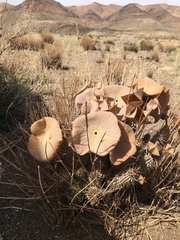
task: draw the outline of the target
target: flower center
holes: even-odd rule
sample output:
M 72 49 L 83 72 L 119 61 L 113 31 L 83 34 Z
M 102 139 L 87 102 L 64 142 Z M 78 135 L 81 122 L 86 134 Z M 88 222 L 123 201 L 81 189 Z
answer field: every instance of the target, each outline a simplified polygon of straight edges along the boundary
M 99 132 L 95 131 L 92 133 L 96 136 L 98 133 Z

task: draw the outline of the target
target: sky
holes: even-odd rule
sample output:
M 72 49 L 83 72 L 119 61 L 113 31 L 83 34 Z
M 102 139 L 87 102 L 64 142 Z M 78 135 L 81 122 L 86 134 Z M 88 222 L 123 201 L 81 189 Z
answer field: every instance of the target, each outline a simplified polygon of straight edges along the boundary
M 138 3 L 142 5 L 151 4 L 166 3 L 170 5 L 173 5 L 180 6 L 180 0 L 134 0 L 136 1 L 132 0 L 56 0 L 56 1 L 61 3 L 62 5 L 67 6 L 73 6 L 71 5 L 79 6 L 86 5 L 90 4 L 94 2 L 97 2 L 104 5 L 112 4 L 116 4 L 122 6 L 126 5 L 130 3 Z M 23 2 L 22 0 L 4 0 L 0 0 L 0 2 L 6 2 L 6 1 L 10 4 L 15 5 L 17 5 Z

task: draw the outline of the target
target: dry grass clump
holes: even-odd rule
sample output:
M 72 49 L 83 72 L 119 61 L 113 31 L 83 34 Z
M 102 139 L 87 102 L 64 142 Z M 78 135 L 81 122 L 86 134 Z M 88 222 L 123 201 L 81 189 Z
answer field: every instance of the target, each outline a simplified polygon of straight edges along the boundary
M 110 49 L 111 51 L 110 45 L 106 44 L 104 50 L 105 51 L 110 52 Z
M 10 39 L 10 46 L 12 49 L 23 50 L 28 50 L 26 49 L 31 50 L 38 51 L 39 49 L 43 49 L 44 47 L 44 43 L 39 35 L 32 34 L 28 34 L 26 35 L 25 35 L 17 37 Z
M 63 50 L 61 46 L 50 45 L 46 45 L 46 46 L 42 52 L 41 53 L 41 58 L 42 66 L 47 68 L 48 69 L 52 68 L 54 69 L 58 69 L 62 67 L 63 59 Z
M 153 50 L 152 56 L 152 60 L 157 61 L 155 62 L 159 62 L 160 58 L 159 53 L 157 50 Z
M 108 40 L 104 41 L 104 44 L 115 45 L 115 42 L 112 40 Z
M 118 59 L 114 58 L 116 59 L 109 59 L 107 63 L 107 67 L 106 71 L 107 73 L 106 77 L 108 82 L 113 83 L 113 82 L 117 84 L 119 84 L 123 81 L 125 69 L 126 67 L 126 61 L 124 60 Z
M 163 47 L 163 52 L 170 53 L 175 51 L 177 47 L 175 45 L 171 44 L 164 44 Z
M 43 42 L 51 44 L 55 41 L 53 40 L 55 40 L 53 34 L 50 32 L 41 32 L 41 36 L 43 40 Z
M 137 43 L 131 43 L 127 44 L 124 44 L 123 49 L 124 47 L 124 51 L 131 51 L 137 53 L 138 51 L 139 50 L 137 45 L 135 44 Z
M 96 63 L 100 64 L 105 62 L 106 61 L 102 58 L 98 58 L 100 59 L 96 59 Z
M 158 42 L 157 45 L 158 50 L 161 52 L 163 52 L 163 47 L 162 43 Z
M 150 51 L 154 49 L 154 43 L 151 41 L 142 40 L 140 43 L 140 50 Z
M 93 39 L 92 38 L 87 36 L 83 36 L 81 40 L 81 44 L 83 48 L 85 51 L 92 50 L 96 50 L 95 44 Z

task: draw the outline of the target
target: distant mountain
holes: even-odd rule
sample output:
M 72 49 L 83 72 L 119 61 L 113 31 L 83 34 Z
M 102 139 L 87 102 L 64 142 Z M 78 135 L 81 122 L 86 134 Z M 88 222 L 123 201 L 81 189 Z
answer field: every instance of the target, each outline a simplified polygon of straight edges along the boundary
M 103 5 L 95 2 L 89 5 L 81 6 L 75 6 L 67 7 L 70 9 L 76 14 L 80 17 L 82 16 L 89 11 L 92 11 L 98 15 L 102 18 L 105 18 L 115 12 L 121 8 L 122 7 L 114 4 L 104 5 Z
M 136 4 L 129 4 L 123 7 L 119 10 L 115 12 L 111 15 L 106 18 L 106 20 L 110 21 L 111 22 L 115 22 L 120 21 L 125 19 L 129 19 L 129 18 L 133 20 L 133 18 L 143 18 L 147 16 L 147 13 L 139 8 Z
M 101 21 L 102 19 L 98 14 L 91 10 L 89 10 L 80 16 L 81 18 L 86 19 L 92 20 Z
M 18 5 L 13 9 L 17 10 L 24 9 L 28 9 L 28 11 L 33 12 L 42 12 L 43 14 L 47 13 L 58 14 L 69 17 L 73 17 L 74 15 L 74 13 L 72 11 L 65 7 L 60 3 L 56 1 L 52 0 L 26 0 L 21 4 Z
M 9 21 L 13 21 L 14 16 L 21 16 L 24 12 L 27 17 L 30 13 L 31 23 L 31 27 L 34 31 L 37 29 L 45 29 L 56 32 L 64 31 L 62 32 L 65 33 L 67 28 L 67 33 L 76 31 L 75 27 L 77 23 L 83 32 L 93 31 L 94 30 L 111 31 L 137 31 L 138 29 L 145 30 L 151 29 L 151 31 L 170 31 L 179 30 L 180 26 L 180 7 L 163 4 L 142 5 L 133 3 L 123 6 L 113 4 L 105 5 L 95 2 L 89 5 L 65 7 L 60 3 L 54 0 L 25 0 L 23 3 L 15 6 L 6 3 L 6 8 L 9 13 L 8 17 Z M 4 9 L 5 3 L 0 3 L 0 10 Z
M 176 6 L 171 6 L 167 4 L 159 4 L 159 6 L 160 6 L 172 15 L 176 17 L 180 18 L 180 7 Z
M 15 8 L 14 7 L 14 5 L 9 4 L 5 2 L 1 2 L 3 3 L 0 3 L 0 12 L 4 10 L 7 10 Z

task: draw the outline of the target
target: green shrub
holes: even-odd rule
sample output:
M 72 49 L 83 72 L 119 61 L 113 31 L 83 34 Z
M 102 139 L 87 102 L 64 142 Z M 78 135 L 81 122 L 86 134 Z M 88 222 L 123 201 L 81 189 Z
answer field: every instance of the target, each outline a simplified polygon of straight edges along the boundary
M 26 83 L 22 81 L 24 80 L 23 79 L 19 79 L 16 75 L 16 69 L 12 67 L 11 69 L 7 69 L 2 65 L 0 65 L 0 131 L 6 131 L 10 128 L 11 129 L 13 128 L 15 123 L 18 122 L 22 122 L 25 116 L 25 97 L 28 91 L 28 87 Z
M 51 68 L 58 69 L 62 67 L 63 53 L 61 46 L 59 46 L 47 45 L 44 50 L 43 50 L 41 54 L 41 58 L 42 66 L 47 67 L 49 69 Z

